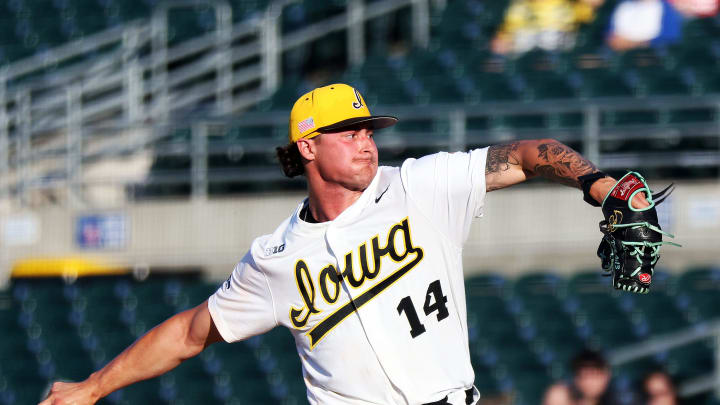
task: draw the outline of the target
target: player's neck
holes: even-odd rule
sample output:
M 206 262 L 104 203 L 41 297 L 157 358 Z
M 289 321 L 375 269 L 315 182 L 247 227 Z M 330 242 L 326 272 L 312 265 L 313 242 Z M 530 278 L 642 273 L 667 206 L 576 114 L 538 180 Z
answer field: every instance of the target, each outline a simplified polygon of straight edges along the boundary
M 308 188 L 310 212 L 315 219 L 319 222 L 324 222 L 333 220 L 358 199 L 362 195 L 362 191 L 358 191 L 350 190 L 338 184 L 326 183 L 309 182 Z

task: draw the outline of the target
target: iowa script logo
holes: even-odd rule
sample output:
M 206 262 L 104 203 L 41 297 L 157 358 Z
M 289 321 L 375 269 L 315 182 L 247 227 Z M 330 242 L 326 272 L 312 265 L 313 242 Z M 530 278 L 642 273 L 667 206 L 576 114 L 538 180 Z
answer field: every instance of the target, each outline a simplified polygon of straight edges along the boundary
M 298 290 L 304 304 L 301 308 L 291 307 L 289 315 L 294 328 L 303 328 L 307 323 L 311 316 L 323 313 L 315 305 L 318 292 L 324 301 L 330 304 L 336 303 L 340 295 L 342 279 L 353 288 L 359 288 L 367 282 L 376 278 L 382 273 L 382 257 L 389 256 L 394 262 L 402 265 L 393 271 L 383 273 L 384 278 L 358 296 L 333 311 L 306 333 L 310 340 L 311 349 L 335 327 L 343 321 L 354 311 L 358 310 L 370 300 L 384 291 L 415 267 L 422 260 L 424 253 L 422 248 L 414 246 L 407 217 L 391 227 L 386 235 L 384 247 L 380 246 L 379 236 L 375 236 L 369 242 L 372 251 L 368 252 L 368 242 L 361 243 L 357 249 L 360 266 L 359 272 L 354 270 L 353 250 L 345 254 L 345 267 L 340 273 L 332 263 L 324 267 L 314 280 L 304 259 L 298 260 L 295 266 L 295 277 Z M 396 236 L 401 236 L 402 244 L 396 244 Z M 372 267 L 368 262 L 372 258 Z

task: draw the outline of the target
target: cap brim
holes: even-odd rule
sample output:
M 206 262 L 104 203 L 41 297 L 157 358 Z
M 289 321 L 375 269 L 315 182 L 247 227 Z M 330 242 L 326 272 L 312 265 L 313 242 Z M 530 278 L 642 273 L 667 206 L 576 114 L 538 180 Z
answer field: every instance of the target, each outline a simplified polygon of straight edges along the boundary
M 369 116 L 365 117 L 356 117 L 340 121 L 334 124 L 319 128 L 315 131 L 323 133 L 336 131 L 350 127 L 359 126 L 359 125 L 366 126 L 374 130 L 386 128 L 395 124 L 399 121 L 396 117 L 388 116 Z

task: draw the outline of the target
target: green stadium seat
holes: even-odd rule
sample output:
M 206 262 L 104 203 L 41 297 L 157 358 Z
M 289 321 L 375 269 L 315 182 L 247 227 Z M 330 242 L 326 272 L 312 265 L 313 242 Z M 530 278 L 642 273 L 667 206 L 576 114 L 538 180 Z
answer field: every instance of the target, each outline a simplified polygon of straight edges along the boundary
M 118 285 L 117 278 L 97 278 L 95 279 L 79 279 L 80 296 L 73 304 L 73 308 L 83 314 L 85 322 L 78 328 L 80 335 L 91 335 L 98 339 L 99 346 L 98 351 L 94 354 L 102 365 L 118 354 L 135 340 L 130 331 L 129 326 L 121 320 L 122 302 L 117 298 L 114 290 Z
M 678 380 L 685 380 L 710 374 L 714 368 L 712 342 L 710 341 L 702 341 L 693 343 L 670 350 L 667 357 L 666 366 L 670 374 Z
M 470 52 L 458 55 L 462 64 L 458 73 L 464 75 L 473 81 L 474 93 L 473 97 L 478 101 L 515 101 L 520 99 L 520 96 L 511 82 L 511 78 L 507 71 L 504 59 L 493 56 L 486 52 Z
M 154 378 L 154 379 L 142 381 L 121 389 L 119 396 L 122 399 L 118 402 L 122 405 L 147 404 L 154 403 L 162 403 L 162 399 L 160 396 L 160 385 L 159 378 Z
M 51 333 L 46 330 L 43 334 L 43 340 L 47 348 L 50 352 L 56 369 L 55 377 L 59 379 L 65 379 L 73 381 L 79 381 L 85 379 L 94 369 L 88 352 L 81 347 L 81 342 L 77 335 L 72 331 L 65 331 L 55 330 Z
M 210 12 L 211 9 L 203 10 L 198 10 L 194 7 L 183 7 L 181 8 L 170 8 L 168 15 L 168 40 L 169 46 L 173 46 L 183 42 L 200 36 L 210 31 L 212 27 L 205 27 L 200 22 L 200 12 L 209 13 L 214 18 L 214 12 Z
M 695 66 L 691 69 L 696 80 L 694 93 L 701 95 L 708 94 L 715 94 L 720 93 L 720 75 L 717 74 L 718 68 L 702 66 Z
M 184 361 L 181 365 L 174 369 L 165 376 L 161 377 L 161 389 L 165 388 L 172 392 L 173 403 L 180 400 L 187 404 L 203 403 L 214 397 L 213 390 L 214 384 L 213 379 L 209 374 L 204 371 L 202 360 L 197 357 Z
M 684 286 L 684 290 L 679 293 L 688 301 L 690 311 L 694 311 L 699 319 L 704 320 L 720 317 L 720 269 L 714 268 L 694 268 L 687 271 L 678 277 L 678 285 Z
M 712 50 L 712 46 L 704 41 L 688 41 L 677 45 L 673 45 L 668 48 L 668 55 L 665 61 L 666 67 L 677 69 L 685 67 L 717 68 L 720 63 L 720 59 Z
M 475 346 L 471 345 L 471 361 L 475 374 L 475 385 L 480 392 L 482 397 L 486 397 L 498 394 L 500 391 L 498 384 L 493 375 L 493 369 L 485 365 L 476 350 Z
M 708 17 L 706 18 L 699 18 L 689 19 L 683 23 L 682 38 L 684 43 L 693 43 L 698 44 L 710 38 L 716 38 L 720 37 L 720 25 L 718 25 L 715 18 Z
M 717 120 L 718 118 L 717 110 L 710 108 L 693 108 L 689 109 L 683 109 L 673 110 L 669 112 L 667 122 L 670 123 L 694 123 L 713 122 Z
M 515 382 L 515 404 L 533 405 L 541 403 L 545 390 L 554 382 L 547 375 L 542 373 L 542 370 L 536 369 L 528 369 L 522 372 L 516 373 L 512 376 Z
M 680 310 L 675 303 L 675 290 L 674 279 L 670 274 L 658 271 L 654 275 L 652 290 L 652 294 L 638 295 L 633 295 L 625 294 L 621 296 L 622 300 L 626 301 L 626 305 L 642 313 L 649 324 L 650 329 L 650 333 L 655 334 L 670 333 L 688 327 L 689 323 L 684 317 Z
M 227 387 L 231 396 L 239 396 L 245 401 L 251 403 L 269 403 L 273 402 L 265 375 L 255 358 L 253 352 L 244 342 L 231 344 L 219 343 L 207 348 L 201 356 L 209 356 L 220 361 L 222 365 L 222 370 L 215 379 L 216 384 Z
M 638 341 L 633 325 L 627 315 L 623 312 L 614 296 L 616 295 L 610 284 L 609 278 L 602 277 L 599 272 L 594 273 L 580 273 L 571 277 L 568 282 L 568 294 L 577 305 L 576 322 L 580 324 L 581 329 L 586 326 L 589 328 L 590 346 L 596 345 L 602 348 L 610 349 Z
M 625 378 L 631 381 L 641 381 L 644 376 L 653 371 L 660 369 L 661 367 L 658 362 L 651 358 L 644 358 L 636 360 L 620 365 L 612 367 L 613 374 L 617 377 Z
M 346 0 L 334 0 L 322 2 L 318 2 L 310 0 L 304 0 L 297 3 L 289 4 L 283 12 L 283 32 L 288 33 L 305 27 L 306 26 L 324 19 L 341 14 L 345 11 Z
M 151 10 L 146 2 L 130 2 L 119 0 L 107 1 L 108 6 L 106 13 L 110 16 L 117 12 L 118 20 L 122 22 L 135 20 L 141 18 L 149 18 L 151 15 Z
M 533 272 L 520 277 L 515 281 L 513 290 L 516 296 L 525 302 L 527 311 L 545 311 L 550 310 L 554 312 L 561 308 L 559 304 L 559 299 L 565 292 L 564 280 L 557 276 L 551 273 L 541 272 Z
M 466 295 L 469 308 L 479 314 L 488 315 L 507 312 L 506 299 L 511 295 L 511 289 L 509 283 L 500 275 L 492 274 L 485 274 L 475 275 L 465 280 Z
M 552 113 L 547 116 L 547 126 L 552 129 L 558 129 L 579 128 L 583 126 L 585 121 L 584 113 L 580 112 L 576 113 L 570 112 L 572 113 Z
M 627 84 L 622 76 L 604 67 L 599 67 L 595 68 L 585 68 L 581 70 L 575 70 L 579 76 L 580 84 L 578 91 L 580 96 L 585 98 L 608 97 L 624 97 L 633 95 L 633 91 Z
M 626 110 L 622 111 L 603 111 L 600 116 L 600 125 L 606 127 L 633 125 L 651 125 L 656 124 L 660 121 L 660 117 L 658 111 L 638 110 Z

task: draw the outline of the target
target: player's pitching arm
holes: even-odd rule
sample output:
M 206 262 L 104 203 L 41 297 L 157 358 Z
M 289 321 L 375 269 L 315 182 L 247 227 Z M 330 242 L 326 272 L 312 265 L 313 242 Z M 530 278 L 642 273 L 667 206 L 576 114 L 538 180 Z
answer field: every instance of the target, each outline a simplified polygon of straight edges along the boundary
M 135 342 L 99 371 L 92 374 L 84 381 L 77 383 L 67 383 L 57 382 L 53 384 L 49 397 L 40 403 L 40 405 L 91 405 L 116 390 L 139 381 L 158 376 L 178 366 L 181 362 L 198 354 L 206 347 L 222 339 L 215 327 L 205 301 L 196 307 L 177 314 L 152 329 Z
M 492 191 L 507 187 L 524 181 L 532 177 L 541 176 L 555 182 L 580 189 L 581 187 L 578 177 L 599 171 L 596 166 L 573 149 L 553 139 L 541 139 L 539 140 L 524 140 L 490 146 L 487 153 L 486 170 L 486 191 Z M 590 195 L 601 204 L 605 197 L 617 182 L 611 177 L 606 177 L 595 181 L 590 189 Z M 649 204 L 642 193 L 638 193 L 633 200 L 632 204 L 637 208 L 647 207 Z

